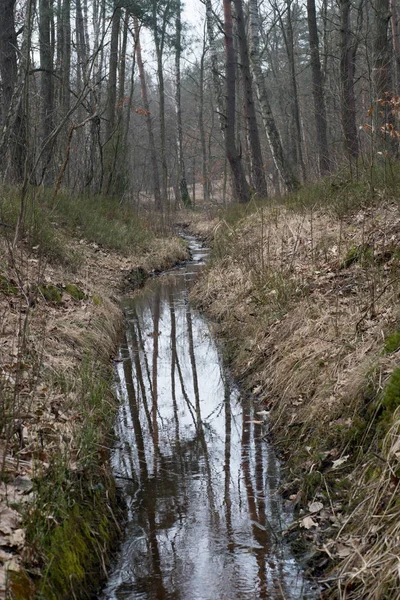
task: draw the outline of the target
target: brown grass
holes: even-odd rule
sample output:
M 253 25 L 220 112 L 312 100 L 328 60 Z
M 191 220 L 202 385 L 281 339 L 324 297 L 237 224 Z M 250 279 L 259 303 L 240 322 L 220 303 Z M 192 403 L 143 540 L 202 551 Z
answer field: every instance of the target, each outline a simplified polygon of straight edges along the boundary
M 398 353 L 382 355 L 385 337 L 398 329 L 400 281 L 400 219 L 398 203 L 386 202 L 337 217 L 330 212 L 315 209 L 289 210 L 285 206 L 259 207 L 250 215 L 232 224 L 221 221 L 215 229 L 216 258 L 193 292 L 194 299 L 218 324 L 236 375 L 271 411 L 270 431 L 284 454 L 293 480 L 300 475 L 303 481 L 303 506 L 320 495 L 341 513 L 346 524 L 339 532 L 322 520 L 317 534 L 306 533 L 320 549 L 328 540 L 354 548 L 344 560 L 331 546 L 330 554 L 339 566 L 331 584 L 333 598 L 398 598 L 398 568 L 400 507 L 390 508 L 393 494 L 398 493 L 399 473 L 394 462 L 399 422 L 394 414 L 391 432 L 386 439 L 376 426 L 380 395 L 398 360 Z M 367 475 L 377 463 L 380 471 L 372 488 Z M 337 472 L 332 461 L 348 456 Z M 315 484 L 317 476 L 326 484 Z M 377 575 L 381 563 L 382 576 Z

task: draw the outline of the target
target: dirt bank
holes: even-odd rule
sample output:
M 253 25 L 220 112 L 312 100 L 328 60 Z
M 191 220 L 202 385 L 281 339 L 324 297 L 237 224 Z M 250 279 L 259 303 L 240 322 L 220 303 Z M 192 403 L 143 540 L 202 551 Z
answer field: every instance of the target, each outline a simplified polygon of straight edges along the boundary
M 117 300 L 121 291 L 139 283 L 155 270 L 164 269 L 186 258 L 186 247 L 176 238 L 153 239 L 149 248 L 120 254 L 83 239 L 75 239 L 65 231 L 69 255 L 79 254 L 79 264 L 50 262 L 39 246 L 31 248 L 23 242 L 12 251 L 6 235 L 0 239 L 0 394 L 2 401 L 0 412 L 0 459 L 1 469 L 0 492 L 0 598 L 30 599 L 39 596 L 46 599 L 89 598 L 106 571 L 109 551 L 118 535 L 118 503 L 108 465 L 109 448 L 112 444 L 112 426 L 116 405 L 112 392 L 112 363 L 123 322 Z
M 382 190 L 370 194 L 358 184 L 341 186 L 326 183 L 331 200 L 323 206 L 316 198 L 304 204 L 304 194 L 269 206 L 255 205 L 224 214 L 217 225 L 212 225 L 214 258 L 193 292 L 193 299 L 215 322 L 236 376 L 268 412 L 268 431 L 284 459 L 286 478 L 282 491 L 287 501 L 296 505 L 297 519 L 287 534 L 300 554 L 306 552 L 309 571 L 322 579 L 323 597 L 354 599 L 398 599 L 399 512 L 400 448 L 399 416 L 400 390 L 399 350 L 400 346 L 399 320 L 400 224 L 399 205 Z

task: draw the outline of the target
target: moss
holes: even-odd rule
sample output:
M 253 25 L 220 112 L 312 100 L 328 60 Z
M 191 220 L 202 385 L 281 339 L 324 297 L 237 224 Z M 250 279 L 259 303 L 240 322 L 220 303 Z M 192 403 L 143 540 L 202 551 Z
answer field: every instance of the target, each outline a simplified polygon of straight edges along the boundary
M 400 331 L 399 331 L 389 336 L 385 339 L 384 349 L 384 353 L 392 353 L 397 351 L 400 347 Z
M 80 301 L 86 298 L 86 295 L 82 289 L 76 285 L 71 283 L 67 283 L 65 287 L 65 291 L 75 300 Z
M 62 297 L 62 293 L 58 287 L 51 283 L 47 284 L 42 284 L 38 286 L 38 290 L 47 302 L 51 302 L 57 304 L 61 303 Z
M 35 593 L 35 589 L 33 584 L 31 580 L 25 570 L 22 570 L 18 572 L 11 572 L 10 577 L 10 586 L 13 600 L 33 600 Z
M 95 294 L 93 294 L 92 300 L 94 305 L 96 306 L 100 306 L 102 304 L 102 300 L 101 297 Z
M 393 414 L 400 405 L 400 368 L 398 367 L 394 369 L 394 370 L 384 390 L 381 404 L 383 411 L 380 416 L 379 421 L 380 428 L 385 430 L 389 428 L 392 422 Z
M 0 292 L 1 292 L 6 295 L 16 295 L 18 294 L 18 290 L 11 280 L 9 280 L 4 276 L 0 275 Z
M 353 264 L 357 262 L 362 262 L 369 261 L 373 259 L 373 252 L 371 248 L 366 244 L 361 244 L 361 245 L 350 248 L 347 253 L 341 265 L 342 269 L 350 267 Z
M 45 599 L 58 600 L 70 597 L 72 585 L 75 594 L 82 594 L 82 597 L 90 597 L 89 590 L 93 591 L 96 586 L 92 584 L 98 580 L 98 566 L 101 561 L 104 547 L 108 545 L 111 536 L 110 525 L 105 515 L 107 508 L 99 495 L 97 495 L 91 507 L 80 504 L 75 504 L 62 524 L 54 529 L 47 554 L 49 565 L 41 593 Z

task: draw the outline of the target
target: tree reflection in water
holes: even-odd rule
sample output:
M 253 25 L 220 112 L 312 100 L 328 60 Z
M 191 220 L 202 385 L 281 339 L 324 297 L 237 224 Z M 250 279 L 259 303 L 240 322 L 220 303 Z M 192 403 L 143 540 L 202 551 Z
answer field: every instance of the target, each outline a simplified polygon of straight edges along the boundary
M 275 457 L 262 438 L 263 429 L 257 422 L 251 399 L 241 397 L 224 369 L 205 320 L 192 310 L 188 301 L 188 271 L 181 270 L 150 282 L 139 297 L 125 302 L 129 325 L 121 347 L 118 372 L 121 406 L 116 428 L 119 441 L 113 456 L 113 468 L 128 501 L 129 516 L 125 539 L 109 583 L 102 596 L 103 600 L 125 598 L 145 600 L 159 599 L 202 600 L 235 600 L 314 598 L 314 593 L 303 590 L 303 580 L 286 547 L 277 541 L 288 520 L 276 492 L 279 469 Z

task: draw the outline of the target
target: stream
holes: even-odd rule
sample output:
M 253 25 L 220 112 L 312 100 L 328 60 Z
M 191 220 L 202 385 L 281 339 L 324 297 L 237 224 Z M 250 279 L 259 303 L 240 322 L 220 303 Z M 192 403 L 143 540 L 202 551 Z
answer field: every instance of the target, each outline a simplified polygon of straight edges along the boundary
M 192 308 L 188 300 L 190 283 L 202 267 L 207 253 L 194 238 L 187 238 L 192 251 L 192 260 L 184 266 L 148 281 L 139 295 L 124 300 L 126 331 L 116 364 L 118 393 L 120 404 L 116 425 L 117 443 L 111 456 L 114 475 L 128 505 L 127 520 L 121 547 L 100 600 L 201 600 L 312 599 L 318 596 L 307 581 L 280 533 L 291 523 L 291 513 L 277 493 L 280 477 L 279 464 L 272 449 L 264 439 L 265 429 L 259 407 L 247 396 L 242 396 L 223 365 L 221 356 L 206 319 Z

